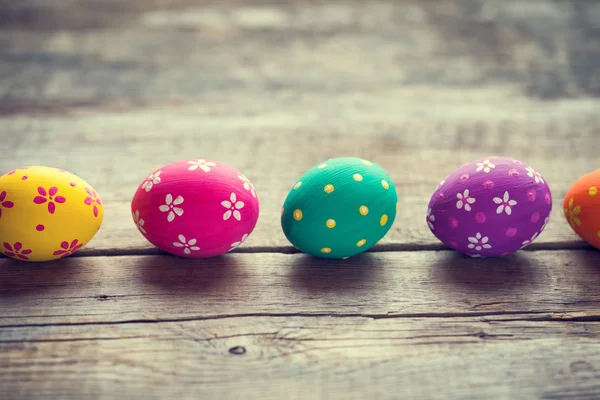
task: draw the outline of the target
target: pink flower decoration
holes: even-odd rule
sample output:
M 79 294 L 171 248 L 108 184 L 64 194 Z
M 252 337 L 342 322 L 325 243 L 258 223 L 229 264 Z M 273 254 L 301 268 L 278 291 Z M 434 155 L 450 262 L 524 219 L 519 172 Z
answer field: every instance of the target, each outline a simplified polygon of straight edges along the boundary
M 98 196 L 96 192 L 92 189 L 85 187 L 85 189 L 88 195 L 89 196 L 85 198 L 84 203 L 89 206 L 89 205 L 93 205 L 93 213 L 96 218 L 99 214 L 99 210 L 97 206 L 102 204 L 101 200 Z
M 26 167 L 24 168 L 17 168 L 12 170 L 7 173 L 7 175 L 11 175 L 15 174 L 18 170 L 25 170 L 29 168 Z
M 37 204 L 41 204 L 48 203 L 48 210 L 50 214 L 54 214 L 56 209 L 56 203 L 62 204 L 66 202 L 66 199 L 62 196 L 56 196 L 59 190 L 55 187 L 51 187 L 47 193 L 44 188 L 40 186 L 38 189 L 39 196 L 36 196 L 32 201 Z
M 11 257 L 15 257 L 19 258 L 23 260 L 29 260 L 27 255 L 32 253 L 32 250 L 28 249 L 23 249 L 22 243 L 18 242 L 14 243 L 12 246 L 8 243 L 4 241 L 3 245 L 5 249 L 3 252 L 6 256 Z
M 2 191 L 0 194 L 0 219 L 2 215 L 2 208 L 12 208 L 14 205 L 15 204 L 11 201 L 5 201 L 7 195 L 6 191 Z
M 65 257 L 73 254 L 83 247 L 83 244 L 78 243 L 78 239 L 74 239 L 69 245 L 69 242 L 65 241 L 64 240 L 61 244 L 61 249 L 54 251 L 53 255 L 59 255 L 62 257 L 60 258 Z

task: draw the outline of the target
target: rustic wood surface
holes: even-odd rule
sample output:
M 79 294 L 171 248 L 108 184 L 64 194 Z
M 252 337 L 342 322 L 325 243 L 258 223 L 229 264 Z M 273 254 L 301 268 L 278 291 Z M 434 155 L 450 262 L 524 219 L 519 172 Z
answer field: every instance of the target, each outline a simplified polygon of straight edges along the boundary
M 30 265 L 6 259 L 0 261 L 2 316 L 0 320 L 0 383 L 9 397 L 57 397 L 74 394 L 101 398 L 142 395 L 154 398 L 193 397 L 192 392 L 211 398 L 332 398 L 336 399 L 393 398 L 398 389 L 404 398 L 585 398 L 597 397 L 600 362 L 600 292 L 596 289 L 600 284 L 599 253 L 588 251 L 542 251 L 495 260 L 474 260 L 449 252 L 371 253 L 341 263 L 317 261 L 304 255 L 274 254 L 233 254 L 206 262 L 159 256 L 77 257 L 31 269 Z M 27 384 L 33 377 L 38 385 Z
M 484 315 L 529 313 L 543 315 L 551 313 L 555 319 L 600 318 L 600 267 L 600 253 L 596 251 L 567 250 L 526 252 L 499 259 L 476 260 L 447 251 L 389 252 L 369 253 L 343 262 L 322 260 L 301 254 L 279 254 L 275 253 L 231 254 L 209 260 L 183 260 L 169 256 L 77 257 L 36 267 L 7 259 L 1 260 L 0 282 L 2 305 L 1 326 L 69 324 L 124 323 L 137 320 L 158 321 L 165 319 L 202 319 L 246 315 L 324 315 L 331 316 L 362 315 L 366 317 Z
M 100 326 L 57 326 L 42 328 L 12 328 L 4 330 L 0 366 L 10 366 L 10 373 L 0 375 L 3 394 L 11 398 L 66 398 L 73 395 L 73 387 L 81 398 L 154 398 L 266 399 L 270 400 L 319 398 L 324 399 L 406 398 L 417 399 L 597 399 L 599 372 L 598 322 L 568 323 L 561 324 L 515 316 L 511 319 L 463 317 L 444 318 L 371 319 L 367 318 L 277 317 L 234 318 L 203 321 L 168 322 L 157 324 L 111 324 Z
M 0 398 L 289 399 L 599 399 L 600 391 L 600 254 L 578 239 L 562 217 L 562 198 L 576 179 L 600 166 L 600 1 L 393 0 L 330 0 L 131 0 L 0 1 L 0 173 L 24 165 L 49 165 L 67 169 L 92 183 L 106 202 L 105 223 L 93 241 L 76 256 L 56 262 L 32 265 L 0 258 Z M 231 254 L 209 260 L 183 260 L 161 254 L 144 240 L 131 220 L 129 202 L 138 184 L 155 168 L 182 158 L 212 158 L 231 164 L 250 178 L 261 197 L 261 215 L 257 228 L 244 245 Z M 553 217 L 545 232 L 528 250 L 499 260 L 473 260 L 445 250 L 424 224 L 427 202 L 436 185 L 457 166 L 489 155 L 503 155 L 527 161 L 544 175 L 554 194 Z M 305 170 L 328 157 L 361 156 L 382 165 L 394 179 L 399 195 L 399 214 L 389 234 L 372 251 L 347 261 L 325 261 L 295 253 L 279 228 L 279 211 L 288 190 Z

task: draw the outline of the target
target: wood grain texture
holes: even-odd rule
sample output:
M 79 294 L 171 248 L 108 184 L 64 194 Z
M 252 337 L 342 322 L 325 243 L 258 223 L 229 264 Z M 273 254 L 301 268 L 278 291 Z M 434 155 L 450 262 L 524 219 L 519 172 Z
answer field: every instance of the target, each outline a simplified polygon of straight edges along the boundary
M 239 251 L 293 251 L 280 229 L 279 211 L 288 190 L 305 170 L 327 158 L 348 155 L 364 157 L 380 164 L 391 174 L 400 192 L 400 211 L 393 228 L 377 249 L 404 250 L 443 248 L 424 223 L 426 204 L 437 183 L 463 163 L 491 155 L 511 156 L 529 162 L 548 179 L 556 199 L 552 223 L 531 248 L 585 248 L 561 217 L 561 198 L 578 177 L 598 168 L 600 122 L 597 90 L 597 14 L 594 2 L 583 3 L 536 1 L 526 6 L 517 1 L 379 2 L 337 1 L 322 5 L 310 2 L 197 2 L 193 1 L 133 3 L 87 1 L 2 3 L 7 10 L 0 32 L 6 51 L 0 53 L 0 71 L 7 78 L 0 80 L 0 110 L 4 144 L 0 151 L 0 170 L 31 164 L 47 164 L 70 170 L 91 182 L 106 200 L 106 223 L 82 254 L 156 254 L 134 227 L 128 204 L 138 184 L 156 167 L 184 158 L 212 158 L 228 163 L 245 173 L 259 190 L 262 212 L 256 231 Z
M 399 195 L 399 213 L 391 231 L 381 243 L 395 250 L 422 248 L 443 248 L 425 224 L 425 214 L 430 195 L 441 180 L 461 164 L 490 155 L 504 155 L 524 160 L 540 171 L 548 181 L 553 192 L 555 205 L 551 223 L 532 248 L 582 245 L 562 216 L 562 198 L 577 178 L 597 168 L 600 142 L 591 138 L 600 133 L 600 120 L 594 102 L 572 108 L 569 102 L 542 105 L 524 100 L 507 105 L 503 96 L 481 99 L 487 105 L 475 105 L 468 112 L 455 96 L 439 91 L 437 98 L 426 101 L 430 107 L 418 113 L 398 114 L 382 99 L 374 101 L 370 107 L 345 118 L 341 128 L 336 120 L 327 122 L 326 113 L 314 121 L 298 120 L 293 111 L 280 104 L 275 112 L 265 105 L 260 116 L 246 114 L 261 101 L 253 101 L 207 116 L 201 106 L 181 106 L 174 110 L 138 111 L 120 115 L 84 115 L 66 118 L 8 118 L 5 130 L 13 143 L 3 149 L 0 163 L 5 171 L 22 165 L 43 164 L 64 168 L 88 180 L 104 198 L 106 213 L 103 228 L 85 250 L 97 254 L 149 251 L 151 247 L 137 231 L 131 217 L 130 200 L 137 187 L 151 171 L 169 162 L 185 158 L 211 158 L 230 164 L 248 176 L 257 188 L 261 204 L 261 215 L 255 231 L 241 249 L 262 248 L 292 250 L 279 225 L 280 210 L 287 193 L 305 170 L 330 157 L 351 155 L 367 158 L 382 165 L 394 179 Z M 413 99 L 399 91 L 392 99 Z M 390 114 L 379 114 L 377 106 L 388 107 Z M 304 105 L 304 111 L 316 106 L 315 102 Z M 475 107 L 479 112 L 469 115 Z
M 526 313 L 537 319 L 561 321 L 600 318 L 600 292 L 596 290 L 600 283 L 600 254 L 595 251 L 541 251 L 498 259 L 476 260 L 449 252 L 420 252 L 388 252 L 365 254 L 343 262 L 322 260 L 299 254 L 291 255 L 270 253 L 229 255 L 207 261 L 198 261 L 161 256 L 81 257 L 35 266 L 6 259 L 0 261 L 0 327 L 57 324 L 97 324 L 133 321 L 154 321 L 222 318 L 227 316 L 284 315 L 363 316 L 377 318 L 400 316 L 451 316 L 510 314 Z
M 117 324 L 97 326 L 56 326 L 40 328 L 5 328 L 0 331 L 0 386 L 9 398 L 54 398 L 107 399 L 111 398 L 182 399 L 360 399 L 419 399 L 567 399 L 590 400 L 598 398 L 600 374 L 600 326 L 598 322 L 575 322 L 563 324 L 530 320 L 525 316 L 514 315 L 485 319 L 477 317 L 443 318 L 404 318 L 378 319 L 354 317 L 334 318 L 310 317 L 239 317 L 200 321 Z
M 600 7 L 598 1 L 505 0 L 394 1 L 224 0 L 110 0 L 0 1 L 0 171 L 39 163 L 67 169 L 92 183 L 106 203 L 106 223 L 93 241 L 78 256 L 51 263 L 27 264 L 0 258 L 0 397 L 18 400 L 47 398 L 108 399 L 376 399 L 539 400 L 600 398 L 600 252 L 574 249 L 585 248 L 561 217 L 561 199 L 576 178 L 598 168 L 600 145 Z M 138 184 L 156 167 L 183 158 L 213 158 L 237 167 L 253 181 L 261 200 L 261 217 L 254 233 L 239 251 L 210 260 L 186 260 L 160 255 L 145 242 L 131 221 L 129 202 Z M 442 249 L 423 221 L 429 196 L 444 177 L 461 164 L 490 155 L 510 156 L 532 164 L 549 182 L 555 198 L 553 221 L 530 250 L 497 260 L 473 260 Z M 329 157 L 360 156 L 382 165 L 392 175 L 400 197 L 399 215 L 389 235 L 373 251 L 343 262 L 319 260 L 292 252 L 279 227 L 279 212 L 287 191 L 305 170 Z
M 0 259 L 0 389 L 12 398 L 171 398 L 360 399 L 370 396 L 379 399 L 407 398 L 412 399 L 595 399 L 600 393 L 600 332 L 598 251 L 542 251 L 495 260 L 474 260 L 446 252 L 369 253 L 342 263 L 295 255 L 271 254 L 234 254 L 204 262 L 162 256 L 80 257 L 36 266 Z

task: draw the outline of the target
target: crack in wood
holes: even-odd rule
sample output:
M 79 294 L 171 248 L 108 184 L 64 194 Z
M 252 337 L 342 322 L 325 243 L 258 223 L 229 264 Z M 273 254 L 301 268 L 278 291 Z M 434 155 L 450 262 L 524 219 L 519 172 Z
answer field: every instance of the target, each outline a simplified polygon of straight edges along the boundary
M 0 329 L 5 328 L 16 328 L 62 326 L 107 325 L 132 324 L 153 324 L 160 323 L 185 322 L 239 318 L 272 317 L 299 317 L 316 318 L 320 317 L 337 318 L 366 318 L 375 320 L 380 319 L 407 318 L 449 318 L 472 317 L 482 317 L 482 322 L 521 321 L 552 322 L 562 322 L 566 321 L 577 322 L 600 322 L 600 314 L 591 315 L 584 312 L 572 311 L 557 313 L 550 311 L 498 311 L 494 312 L 474 312 L 452 313 L 424 313 L 388 314 L 372 314 L 350 313 L 344 314 L 322 313 L 264 313 L 230 314 L 164 319 L 144 319 L 116 321 L 65 322 L 33 324 L 0 325 Z M 514 314 L 515 318 L 496 318 L 487 321 L 486 317 L 499 316 L 509 316 Z
M 74 342 L 97 341 L 125 340 L 135 339 L 146 338 L 146 336 L 131 336 L 129 337 L 116 337 L 94 338 L 95 337 L 87 338 L 78 338 L 56 339 L 35 339 L 13 340 L 0 340 L 0 344 L 4 344 L 19 343 L 17 344 L 26 343 L 51 343 L 58 342 L 56 343 L 65 342 Z
M 192 341 L 197 342 L 205 342 L 218 341 L 244 337 L 269 337 L 273 340 L 296 342 L 310 342 L 323 341 L 327 342 L 344 341 L 350 340 L 344 337 L 340 338 L 316 337 L 280 337 L 278 332 L 244 333 L 212 337 L 208 338 L 193 338 Z M 510 334 L 489 334 L 484 331 L 480 331 L 475 333 L 455 334 L 418 335 L 412 336 L 382 336 L 374 338 L 370 337 L 364 338 L 352 338 L 353 341 L 394 340 L 401 340 L 406 341 L 424 339 L 453 338 L 462 338 L 475 337 L 483 340 L 500 338 L 512 338 L 516 335 Z M 78 338 L 56 339 L 36 339 L 14 340 L 0 340 L 0 344 L 21 343 L 43 343 L 66 342 L 102 341 L 119 340 L 146 339 L 150 336 L 127 336 L 125 337 L 100 337 Z M 183 337 L 181 338 L 186 340 L 189 338 Z

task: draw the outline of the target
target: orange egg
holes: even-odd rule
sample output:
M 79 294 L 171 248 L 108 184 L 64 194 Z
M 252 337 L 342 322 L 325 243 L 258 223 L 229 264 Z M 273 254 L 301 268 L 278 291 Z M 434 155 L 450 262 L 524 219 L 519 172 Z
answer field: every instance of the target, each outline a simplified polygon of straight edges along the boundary
M 592 246 L 600 249 L 600 169 L 582 177 L 573 185 L 567 193 L 564 200 L 564 213 L 568 222 L 575 232 L 585 241 Z

